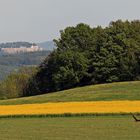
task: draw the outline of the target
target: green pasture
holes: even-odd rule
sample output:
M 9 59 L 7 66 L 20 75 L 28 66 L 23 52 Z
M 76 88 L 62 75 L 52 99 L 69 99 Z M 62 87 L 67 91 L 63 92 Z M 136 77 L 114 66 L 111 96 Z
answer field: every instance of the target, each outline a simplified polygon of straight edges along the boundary
M 0 105 L 4 105 L 27 104 L 41 103 L 54 102 L 62 102 L 81 101 L 103 101 L 122 100 L 140 100 L 140 81 L 137 81 L 133 82 L 124 82 L 108 84 L 94 85 L 76 88 L 68 90 L 52 93 L 41 95 L 31 97 L 19 98 L 18 99 L 2 100 L 0 101 Z
M 130 115 L 125 115 L 127 116 L 105 116 L 83 117 L 60 117 L 48 118 L 50 117 L 44 118 L 10 118 L 0 119 L 0 139 L 3 140 L 139 140 L 140 138 L 140 123 L 136 123 Z

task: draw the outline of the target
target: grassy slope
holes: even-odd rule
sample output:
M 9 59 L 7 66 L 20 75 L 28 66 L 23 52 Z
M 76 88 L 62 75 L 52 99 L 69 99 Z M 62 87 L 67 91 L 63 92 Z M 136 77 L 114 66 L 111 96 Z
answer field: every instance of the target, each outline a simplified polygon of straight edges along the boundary
M 133 120 L 131 116 L 124 116 L 120 117 L 112 116 L 102 116 L 98 117 L 80 117 L 62 118 L 31 118 L 5 119 L 1 119 L 0 124 L 0 138 L 3 140 L 56 140 L 73 140 L 71 139 L 78 140 L 130 140 L 139 140 L 140 138 L 140 125 Z
M 135 81 L 137 82 L 127 82 L 119 83 L 107 84 L 90 86 L 82 87 L 64 91 L 48 94 L 47 94 L 31 97 L 22 98 L 18 99 L 6 100 L 0 101 L 0 105 L 19 104 L 30 104 L 37 103 L 56 102 L 61 102 L 80 101 L 98 101 L 105 100 L 103 101 L 118 100 L 140 100 L 140 81 Z

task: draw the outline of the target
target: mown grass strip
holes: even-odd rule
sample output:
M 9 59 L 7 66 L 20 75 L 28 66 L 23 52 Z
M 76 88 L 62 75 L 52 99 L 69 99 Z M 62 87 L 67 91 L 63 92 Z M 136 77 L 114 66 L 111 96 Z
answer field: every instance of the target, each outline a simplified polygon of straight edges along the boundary
M 66 113 L 64 114 L 43 114 L 37 115 L 39 114 L 33 115 L 4 115 L 0 116 L 0 119 L 9 118 L 50 118 L 65 117 L 91 117 L 106 116 L 118 116 L 116 117 L 123 116 L 129 116 L 132 114 L 130 113 L 86 113 L 76 114 Z M 140 113 L 133 113 L 136 115 L 140 116 Z

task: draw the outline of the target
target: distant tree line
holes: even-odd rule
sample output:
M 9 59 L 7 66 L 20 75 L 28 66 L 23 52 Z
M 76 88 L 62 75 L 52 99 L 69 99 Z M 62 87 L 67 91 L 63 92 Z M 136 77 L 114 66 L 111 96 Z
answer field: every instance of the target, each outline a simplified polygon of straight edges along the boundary
M 2 43 L 0 44 L 0 48 L 18 48 L 22 46 L 23 48 L 23 46 L 26 47 L 31 47 L 32 45 L 32 43 L 26 42 L 10 42 L 8 43 Z
M 29 52 L 10 55 L 6 54 L 8 55 L 1 55 L 0 58 L 0 80 L 2 80 L 13 71 L 17 70 L 19 67 L 24 66 L 39 65 L 50 53 L 50 51 L 43 51 L 39 52 Z
M 57 40 L 53 40 L 58 48 L 52 52 L 39 67 L 39 71 L 31 79 L 30 77 L 30 82 L 26 85 L 25 96 L 35 95 L 57 91 L 71 88 L 79 86 L 89 85 L 94 84 L 108 83 L 112 82 L 127 81 L 140 80 L 140 20 L 130 21 L 132 22 L 118 20 L 110 23 L 108 27 L 104 28 L 99 26 L 95 28 L 91 28 L 91 27 L 85 24 L 79 24 L 75 27 L 67 27 L 65 30 L 61 31 L 61 37 Z
M 17 65 L 15 66 L 26 65 L 39 65 L 50 53 L 50 51 L 40 51 L 36 52 L 27 52 L 16 54 L 9 54 L 0 56 L 0 65 L 15 65 L 13 66 Z

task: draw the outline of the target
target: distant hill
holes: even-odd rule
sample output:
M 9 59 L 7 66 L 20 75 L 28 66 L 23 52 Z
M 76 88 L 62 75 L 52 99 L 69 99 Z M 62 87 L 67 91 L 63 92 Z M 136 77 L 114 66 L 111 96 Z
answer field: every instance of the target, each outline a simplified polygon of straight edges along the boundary
M 34 43 L 24 42 L 9 42 L 7 43 L 1 43 L 0 46 L 0 55 L 11 54 L 21 53 L 28 52 L 36 52 L 41 51 L 44 49 L 38 46 Z
M 39 52 L 29 52 L 16 54 L 6 55 L 0 55 L 0 80 L 2 80 L 13 71 L 18 69 L 19 68 L 23 66 L 27 66 L 38 65 L 50 54 L 50 51 L 41 51 Z
M 37 45 L 45 50 L 50 50 L 51 51 L 55 49 L 56 48 L 53 41 L 45 41 L 47 42 L 37 43 Z
M 19 68 L 20 67 L 24 66 L 39 65 L 50 53 L 55 47 L 53 41 L 45 41 L 47 42 L 40 43 L 36 44 L 38 43 L 21 42 L 13 42 L 1 43 L 0 46 L 0 80 L 2 80 L 13 71 Z M 12 49 L 11 48 L 15 49 L 17 48 L 24 47 L 28 49 L 29 47 L 29 50 L 32 45 L 36 45 L 43 49 L 43 51 L 28 52 L 16 53 L 10 53 L 12 54 L 4 53 L 2 50 L 2 48 L 6 49 L 8 48 Z
M 53 41 L 47 41 L 45 42 L 37 43 L 23 42 L 13 42 L 1 43 L 0 45 L 0 49 L 3 48 L 16 48 L 25 47 L 30 48 L 33 44 L 39 46 L 39 47 L 44 49 L 45 50 L 50 50 L 51 51 L 55 48 L 56 48 Z

